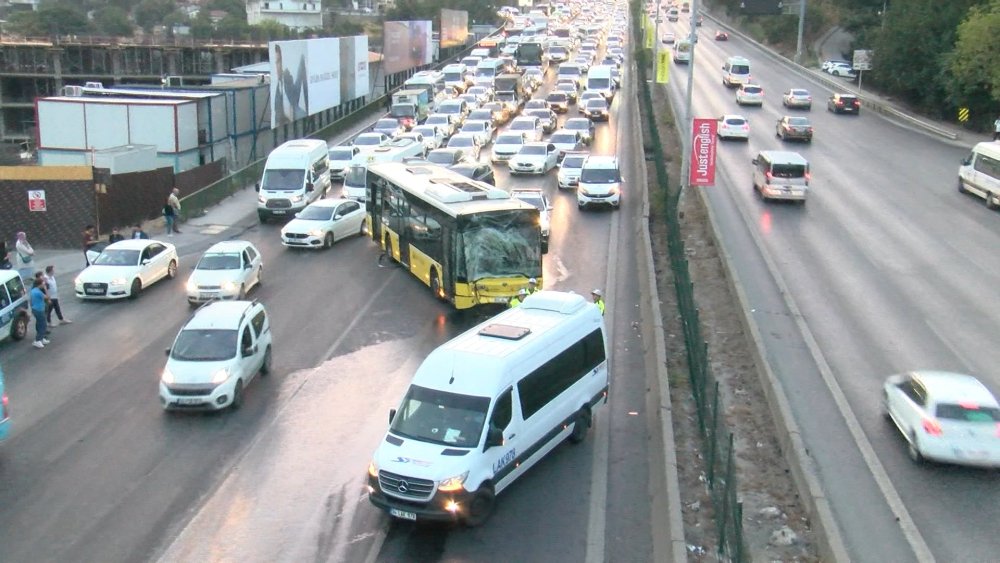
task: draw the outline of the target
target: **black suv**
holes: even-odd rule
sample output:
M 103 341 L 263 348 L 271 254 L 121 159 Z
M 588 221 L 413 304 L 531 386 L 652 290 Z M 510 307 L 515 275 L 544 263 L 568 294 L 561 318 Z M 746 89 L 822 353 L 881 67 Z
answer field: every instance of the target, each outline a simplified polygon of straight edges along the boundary
M 860 101 L 856 96 L 847 94 L 835 94 L 829 98 L 827 106 L 828 110 L 837 113 L 851 113 L 856 115 L 860 113 Z

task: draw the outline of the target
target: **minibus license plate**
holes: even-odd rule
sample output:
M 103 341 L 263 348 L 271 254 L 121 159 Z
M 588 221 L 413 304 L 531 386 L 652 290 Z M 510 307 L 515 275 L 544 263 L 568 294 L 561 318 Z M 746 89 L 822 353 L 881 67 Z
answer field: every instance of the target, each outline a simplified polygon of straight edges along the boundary
M 395 517 L 407 520 L 416 521 L 416 514 L 412 512 L 404 511 L 394 508 L 390 508 L 390 514 Z

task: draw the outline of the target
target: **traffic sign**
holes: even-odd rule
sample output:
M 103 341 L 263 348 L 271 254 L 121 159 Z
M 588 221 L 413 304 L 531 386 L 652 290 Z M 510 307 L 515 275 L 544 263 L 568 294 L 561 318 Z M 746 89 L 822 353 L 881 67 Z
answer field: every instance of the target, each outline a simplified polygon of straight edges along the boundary
M 958 114 L 958 120 L 963 123 L 968 121 L 970 113 L 968 107 L 960 107 Z
M 28 190 L 28 201 L 29 211 L 33 212 L 38 211 L 43 212 L 47 211 L 47 206 L 45 192 L 44 190 Z
M 872 63 L 871 65 L 873 50 L 855 50 L 853 56 L 852 66 L 855 71 L 869 71 L 872 67 Z

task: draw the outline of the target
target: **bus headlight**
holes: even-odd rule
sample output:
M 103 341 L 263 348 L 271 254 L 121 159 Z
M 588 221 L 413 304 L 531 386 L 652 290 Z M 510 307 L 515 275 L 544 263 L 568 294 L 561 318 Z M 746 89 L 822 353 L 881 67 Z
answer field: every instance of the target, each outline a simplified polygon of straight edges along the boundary
M 442 492 L 455 492 L 462 489 L 465 481 L 467 479 L 469 472 L 465 470 L 462 474 L 439 481 L 438 490 Z

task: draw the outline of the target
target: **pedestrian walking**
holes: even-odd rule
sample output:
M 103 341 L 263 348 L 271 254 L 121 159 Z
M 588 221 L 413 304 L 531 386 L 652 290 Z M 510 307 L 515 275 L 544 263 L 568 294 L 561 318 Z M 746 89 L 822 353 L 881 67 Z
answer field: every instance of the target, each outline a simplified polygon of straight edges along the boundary
M 60 325 L 73 323 L 70 319 L 64 317 L 60 305 L 59 300 L 58 287 L 55 275 L 55 269 L 53 265 L 47 265 L 45 269 L 44 279 L 47 286 L 47 293 L 49 300 L 46 309 L 46 322 L 48 326 L 55 326 L 52 321 L 52 313 L 55 312 Z
M 134 239 L 149 239 L 148 235 L 142 228 L 140 224 L 135 224 L 132 231 L 131 238 Z
M 528 282 L 529 286 L 527 289 L 527 294 L 530 295 L 540 291 L 540 288 L 538 287 L 538 283 L 536 278 L 530 278 Z
M 519 307 L 527 296 L 527 289 L 521 288 L 516 295 L 511 297 L 508 303 L 508 308 L 514 308 Z
M 166 223 L 167 236 L 171 236 L 175 233 L 180 234 L 181 232 L 176 227 L 176 222 L 179 216 L 181 209 L 181 205 L 178 197 L 179 189 L 174 188 L 169 195 L 163 209 L 163 213 Z
M 10 252 L 8 249 L 7 242 L 0 239 L 0 269 L 6 269 L 8 270 L 13 268 L 13 265 L 10 260 Z
M 995 141 L 1000 140 L 1000 117 L 998 117 L 996 121 L 994 123 L 994 129 L 993 140 Z
M 35 278 L 30 291 L 30 307 L 36 323 L 36 335 L 34 341 L 33 346 L 40 349 L 51 342 L 48 338 L 48 329 L 45 317 L 45 312 L 48 299 L 43 289 L 44 282 Z
M 594 289 L 591 294 L 593 303 L 598 307 L 603 317 L 605 313 L 605 304 L 602 293 L 600 289 Z
M 97 243 L 96 230 L 93 225 L 86 225 L 82 233 L 82 248 L 85 259 L 85 267 L 90 267 L 90 262 L 88 253 Z
M 109 245 L 126 239 L 120 232 L 118 227 L 113 227 L 112 233 L 109 236 Z
M 28 241 L 25 231 L 17 232 L 15 247 L 15 264 L 21 278 L 27 284 L 33 273 L 33 262 L 35 251 Z

